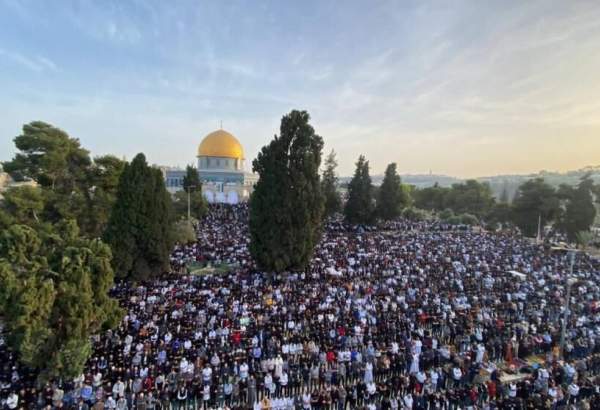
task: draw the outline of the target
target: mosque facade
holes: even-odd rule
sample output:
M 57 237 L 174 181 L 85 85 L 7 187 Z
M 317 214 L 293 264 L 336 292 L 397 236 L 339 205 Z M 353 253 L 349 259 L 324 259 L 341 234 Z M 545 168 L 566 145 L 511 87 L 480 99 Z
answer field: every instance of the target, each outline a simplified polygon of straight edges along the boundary
M 246 166 L 243 146 L 235 136 L 224 130 L 220 129 L 210 133 L 199 144 L 197 152 L 197 168 L 202 187 L 203 194 L 209 203 L 234 203 L 244 202 L 248 200 L 255 184 L 258 180 L 258 176 L 245 170 Z M 163 172 L 167 189 L 172 193 L 183 189 L 183 181 L 186 171 L 181 169 L 163 168 Z

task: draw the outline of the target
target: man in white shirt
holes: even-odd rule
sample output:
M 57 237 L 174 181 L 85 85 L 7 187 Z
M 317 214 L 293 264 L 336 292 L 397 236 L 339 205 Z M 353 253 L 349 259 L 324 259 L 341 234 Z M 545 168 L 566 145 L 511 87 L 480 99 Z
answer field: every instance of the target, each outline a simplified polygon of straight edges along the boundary
M 211 381 L 212 375 L 213 372 L 211 367 L 207 364 L 203 369 L 202 372 L 203 382 L 205 385 L 209 385 Z
M 249 367 L 248 365 L 245 361 L 240 365 L 239 372 L 240 379 L 244 380 L 248 378 L 249 372 Z
M 6 405 L 8 409 L 13 410 L 13 409 L 17 409 L 19 401 L 19 397 L 15 392 L 11 392 L 6 401 Z
M 281 396 L 282 395 L 286 395 L 287 394 L 288 376 L 286 372 L 284 371 L 283 370 L 279 379 L 280 391 Z

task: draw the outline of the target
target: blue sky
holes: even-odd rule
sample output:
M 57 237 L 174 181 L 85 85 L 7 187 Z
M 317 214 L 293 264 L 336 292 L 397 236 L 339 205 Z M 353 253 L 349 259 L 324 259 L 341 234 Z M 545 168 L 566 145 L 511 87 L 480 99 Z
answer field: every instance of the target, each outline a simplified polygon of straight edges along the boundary
M 372 164 L 372 173 L 382 173 L 387 163 L 397 161 L 400 172 L 432 172 L 469 176 L 549 170 L 564 170 L 600 163 L 600 1 L 566 1 L 300 1 L 0 1 L 0 160 L 10 159 L 14 153 L 13 140 L 23 123 L 40 119 L 65 129 L 94 154 L 112 153 L 129 158 L 141 151 L 154 163 L 182 166 L 194 160 L 196 147 L 204 135 L 217 128 L 220 122 L 240 139 L 250 160 L 277 131 L 281 116 L 293 108 L 309 110 L 316 131 L 325 138 L 326 150 L 337 150 L 341 175 L 351 174 L 357 156 L 363 152 Z

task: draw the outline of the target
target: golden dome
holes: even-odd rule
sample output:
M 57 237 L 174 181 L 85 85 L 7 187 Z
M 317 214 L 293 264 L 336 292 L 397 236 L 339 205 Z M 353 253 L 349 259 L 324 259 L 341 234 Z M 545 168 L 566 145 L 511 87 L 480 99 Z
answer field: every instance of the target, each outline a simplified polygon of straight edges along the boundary
M 242 146 L 235 136 L 230 133 L 223 130 L 218 130 L 209 134 L 203 139 L 198 148 L 198 156 L 222 157 L 238 159 L 244 159 L 244 154 Z

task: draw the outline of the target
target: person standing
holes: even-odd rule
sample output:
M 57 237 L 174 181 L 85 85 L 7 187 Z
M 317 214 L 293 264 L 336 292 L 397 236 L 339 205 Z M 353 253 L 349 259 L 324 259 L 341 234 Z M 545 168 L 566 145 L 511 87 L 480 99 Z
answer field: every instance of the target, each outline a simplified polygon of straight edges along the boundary
M 257 400 L 256 380 L 253 374 L 251 374 L 248 380 L 248 406 L 253 406 Z

